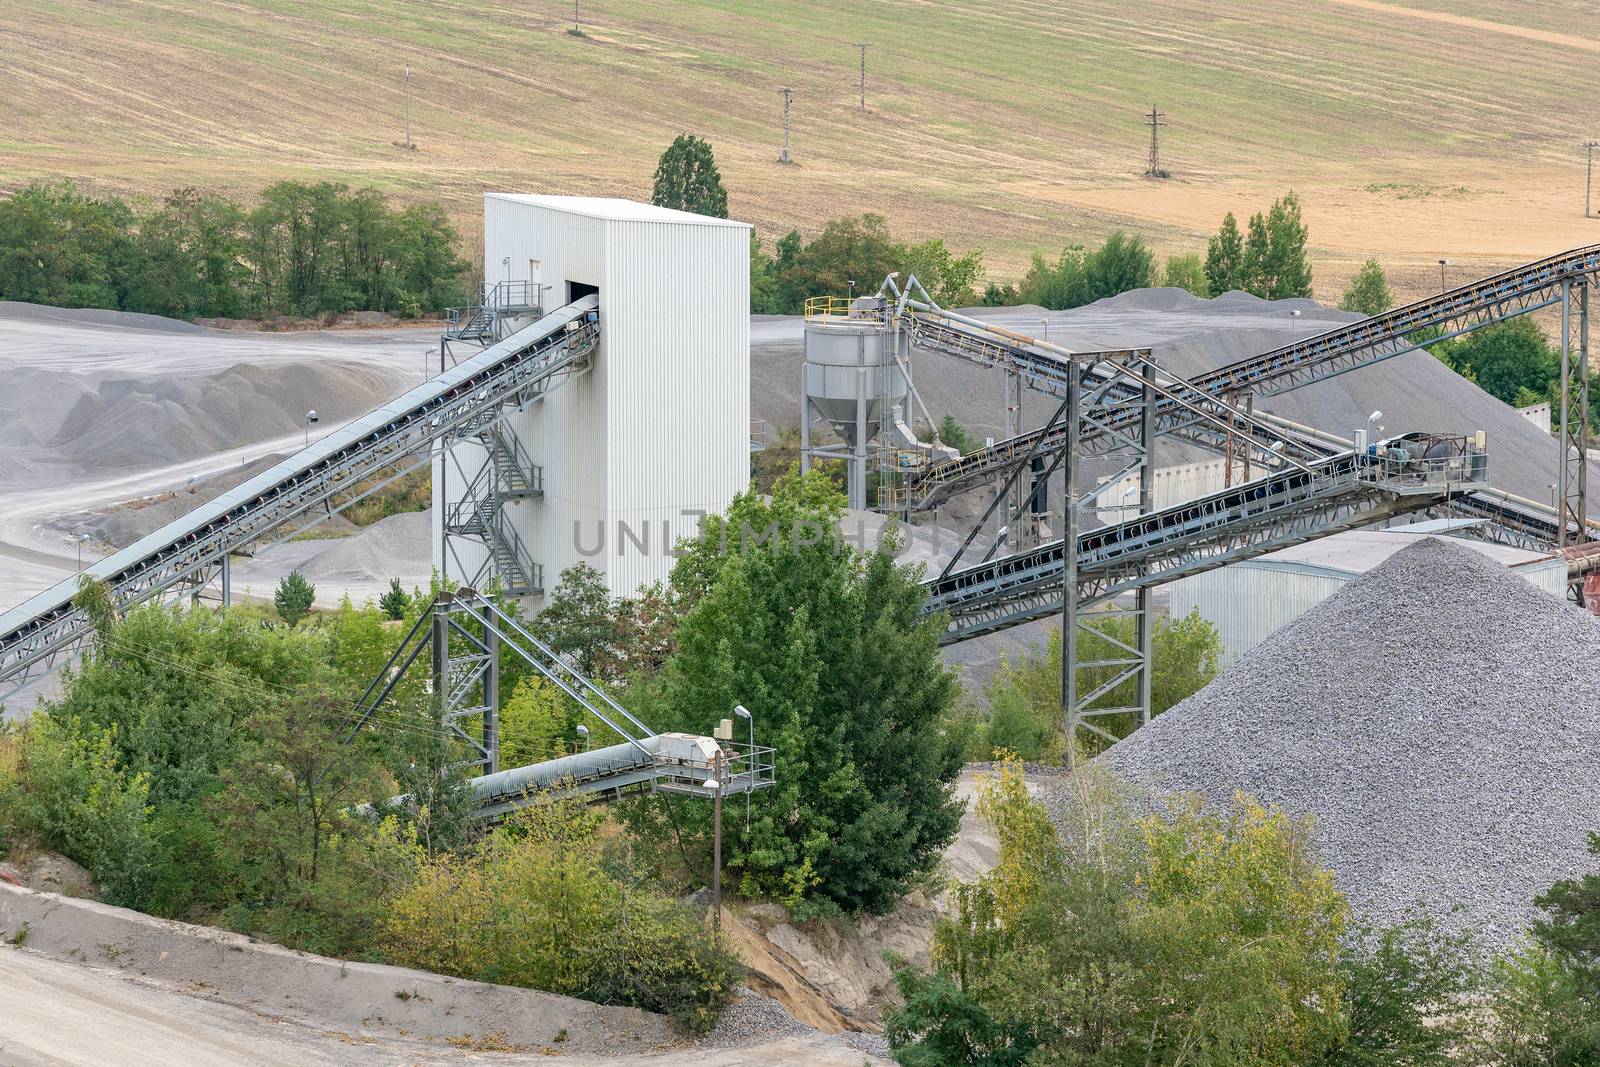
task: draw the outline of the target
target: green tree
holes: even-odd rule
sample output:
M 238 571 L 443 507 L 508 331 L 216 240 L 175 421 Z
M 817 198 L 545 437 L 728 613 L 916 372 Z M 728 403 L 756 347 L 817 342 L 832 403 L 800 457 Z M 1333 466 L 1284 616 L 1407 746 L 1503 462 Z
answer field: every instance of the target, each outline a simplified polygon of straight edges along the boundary
M 986 286 L 980 298 L 979 305 L 989 307 L 1012 306 L 1022 302 L 1020 292 L 1017 286 L 1013 284 L 1002 286 L 991 281 Z
M 951 415 L 947 414 L 941 419 L 937 432 L 937 436 L 942 443 L 956 449 L 960 453 L 965 454 L 973 449 L 978 444 L 964 427 Z
M 1560 880 L 1534 901 L 1546 915 L 1533 923 L 1534 936 L 1565 965 L 1582 975 L 1600 1007 L 1600 870 L 1584 874 L 1581 878 Z M 1600 832 L 1590 832 L 1587 848 L 1591 855 L 1600 857 Z
M 1241 280 L 1243 289 L 1259 297 L 1267 298 L 1272 286 L 1271 239 L 1264 215 L 1258 212 L 1252 215 L 1248 221 L 1244 246 Z
M 1093 300 L 1086 273 L 1087 254 L 1081 246 L 1070 246 L 1064 249 L 1052 267 L 1039 252 L 1033 255 L 1029 269 L 1020 283 L 1018 294 L 1020 302 L 1036 304 L 1049 309 L 1058 310 L 1081 306 Z
M 956 696 L 956 682 L 937 654 L 941 622 L 920 615 L 924 593 L 915 571 L 896 565 L 889 545 L 867 554 L 834 540 L 844 501 L 823 475 L 781 477 L 767 502 L 753 493 L 739 495 L 724 516 L 709 516 L 673 570 L 674 593 L 687 608 L 677 627 L 678 650 L 667 665 L 656 725 L 706 734 L 739 703 L 756 713 L 760 742 L 774 746 L 782 773 L 776 786 L 753 796 L 748 830 L 738 826 L 724 854 L 744 893 L 778 897 L 806 911 L 883 912 L 936 862 L 958 826 L 961 806 L 951 792 L 963 760 L 958 744 L 940 735 L 937 727 Z M 701 845 L 706 829 L 703 812 L 693 812 L 688 838 Z
M 1343 981 L 1348 1031 L 1315 1062 L 1328 1067 L 1444 1067 L 1469 1062 L 1480 1021 L 1476 998 L 1483 980 L 1474 942 L 1469 935 L 1446 933 L 1425 913 L 1416 912 L 1395 925 L 1378 930 L 1363 928 L 1347 939 L 1340 954 L 1338 968 Z
M 1393 307 L 1393 299 L 1383 271 L 1376 259 L 1368 259 L 1359 268 L 1340 301 L 1340 308 L 1347 311 L 1356 312 L 1369 317 L 1381 314 Z
M 1546 340 L 1542 331 L 1530 318 L 1520 317 L 1477 330 L 1453 342 L 1440 354 L 1450 366 L 1475 380 L 1485 391 L 1507 403 L 1515 402 L 1522 390 L 1548 395 L 1551 383 L 1559 381 L 1558 356 Z
M 905 247 L 899 256 L 903 276 L 915 276 L 937 303 L 946 307 L 973 306 L 979 301 L 975 286 L 982 272 L 982 252 L 973 250 L 957 258 L 940 238 Z M 874 284 L 882 279 L 870 279 Z
M 1230 211 L 1225 217 L 1217 235 L 1209 240 L 1204 268 L 1208 288 L 1211 294 L 1220 295 L 1226 292 L 1247 289 L 1248 281 L 1245 260 L 1244 245 L 1235 216 Z
M 1260 282 L 1263 290 L 1257 294 L 1270 299 L 1307 298 L 1311 296 L 1311 271 L 1306 250 L 1308 232 L 1302 218 L 1300 202 L 1297 195 L 1291 191 L 1273 203 L 1266 220 L 1267 245 Z
M 130 309 L 179 318 L 202 316 L 236 317 L 244 310 L 241 297 L 249 272 L 243 261 L 242 210 L 231 201 L 190 187 L 174 191 L 159 210 L 140 221 L 138 237 L 142 250 L 141 268 L 130 288 L 126 304 Z
M 84 195 L 70 182 L 47 184 L 35 182 L 0 201 L 0 298 L 66 307 L 121 308 L 131 279 L 138 271 L 138 247 L 131 237 L 133 214 L 125 203 L 115 198 L 98 199 Z
M 783 306 L 779 289 L 780 279 L 776 263 L 773 258 L 764 251 L 762 244 L 752 227 L 750 239 L 750 313 L 755 314 L 783 314 L 791 310 Z
M 386 618 L 397 621 L 404 618 L 410 606 L 410 598 L 405 592 L 397 578 L 392 578 L 388 589 L 379 600 L 378 605 Z
M 217 844 L 228 904 L 223 913 L 230 926 L 265 930 L 273 936 L 324 953 L 346 955 L 365 950 L 376 936 L 385 900 L 410 879 L 410 859 L 403 849 L 384 849 L 380 838 L 386 831 L 356 809 L 359 801 L 383 795 L 387 784 L 373 735 L 364 732 L 351 741 L 348 703 L 312 678 L 295 691 L 262 701 L 246 724 L 240 749 L 223 775 L 226 786 L 207 799 L 206 808 L 218 826 Z
M 1084 264 L 1085 281 L 1090 302 L 1132 290 L 1152 287 L 1155 283 L 1154 255 L 1139 236 L 1130 236 L 1121 230 L 1112 233 L 1100 248 L 1086 257 Z
M 1184 289 L 1198 297 L 1207 298 L 1212 295 L 1202 257 L 1193 253 L 1169 256 L 1166 263 L 1161 282 L 1162 286 Z
M 292 571 L 281 579 L 275 590 L 274 605 L 281 619 L 289 626 L 293 626 L 310 612 L 315 599 L 315 587 L 297 571 Z
M 617 608 L 602 573 L 586 563 L 579 562 L 564 569 L 543 610 L 535 617 L 532 628 L 533 635 L 556 652 L 569 657 L 580 672 L 592 678 L 616 676 L 621 657 L 617 644 L 618 625 Z
M 659 206 L 720 218 L 728 218 L 727 194 L 723 186 L 709 143 L 693 134 L 680 134 L 662 154 L 655 172 L 652 203 Z
M 848 294 L 852 281 L 856 292 L 872 292 L 889 273 L 900 268 L 903 250 L 894 243 L 885 219 L 881 215 L 869 214 L 831 220 L 817 238 L 801 247 L 789 250 L 780 242 L 778 263 L 783 279 L 781 289 L 786 307 L 798 311 L 808 296 Z
M 1205 813 L 1195 804 L 1178 805 L 1166 816 L 1130 820 L 1106 776 L 1085 770 L 1065 784 L 1071 795 L 1060 833 L 1010 764 L 981 792 L 978 812 L 995 827 L 999 862 L 987 874 L 955 891 L 955 909 L 935 930 L 932 956 L 935 969 L 960 991 L 966 1003 L 908 998 L 907 1008 L 891 1021 L 897 1056 L 928 1064 L 939 1047 L 966 1050 L 955 1062 L 1060 1064 L 1157 1065 L 1202 1064 L 1269 1065 L 1307 1062 L 1340 1036 L 1344 1023 L 1335 962 L 1345 914 L 1345 902 L 1309 854 L 1307 827 L 1241 796 L 1226 814 Z
M 574 799 L 550 799 L 528 806 L 488 839 L 477 856 L 442 855 L 423 867 L 419 879 L 396 897 L 388 909 L 383 942 L 392 960 L 459 977 L 527 987 L 667 1013 L 692 1032 L 708 1032 L 736 989 L 741 968 L 721 936 L 707 931 L 699 916 L 633 875 L 625 857 L 607 856 L 601 816 Z

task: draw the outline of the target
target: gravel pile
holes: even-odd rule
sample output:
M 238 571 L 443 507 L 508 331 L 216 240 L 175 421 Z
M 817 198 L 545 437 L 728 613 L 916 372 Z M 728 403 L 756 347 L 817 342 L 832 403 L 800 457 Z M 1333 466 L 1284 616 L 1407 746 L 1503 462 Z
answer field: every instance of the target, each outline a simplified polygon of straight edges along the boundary
M 860 1032 L 850 1032 L 828 1035 L 796 1019 L 776 1000 L 747 988 L 741 988 L 737 999 L 725 1009 L 715 1029 L 697 1042 L 698 1047 L 705 1049 L 735 1048 L 792 1037 L 808 1036 L 831 1041 L 867 1056 L 887 1060 L 891 1057 L 888 1044 L 883 1035 Z
M 383 519 L 349 536 L 332 541 L 329 547 L 300 567 L 301 573 L 312 581 L 332 584 L 378 581 L 386 582 L 392 577 L 400 577 L 404 585 L 406 577 L 427 573 L 431 562 L 431 510 L 399 513 Z
M 1535 913 L 1531 900 L 1554 880 L 1579 874 L 1593 865 L 1585 850 L 1587 832 L 1600 826 L 1600 620 L 1550 596 L 1459 542 L 1428 538 L 1398 553 L 1277 633 L 1202 690 L 1098 758 L 1141 792 L 1192 791 L 1223 805 L 1240 789 L 1295 814 L 1316 816 L 1316 842 L 1358 916 L 1380 924 L 1394 921 L 1418 901 L 1450 926 L 1474 930 L 1491 947 L 1505 945 L 1522 932 Z M 1047 802 L 1063 814 L 1066 796 L 1052 793 Z
M 703 1047 L 730 1048 L 789 1036 L 818 1033 L 815 1029 L 797 1020 L 775 1000 L 747 988 L 740 988 L 738 997 L 723 1012 L 716 1027 L 698 1043 Z

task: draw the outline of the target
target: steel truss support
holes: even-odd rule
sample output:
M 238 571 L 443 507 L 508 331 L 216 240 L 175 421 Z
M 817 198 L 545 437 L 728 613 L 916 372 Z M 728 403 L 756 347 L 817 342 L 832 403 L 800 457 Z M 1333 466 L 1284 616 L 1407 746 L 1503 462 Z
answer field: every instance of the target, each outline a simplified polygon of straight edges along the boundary
M 461 587 L 453 592 L 442 592 L 430 603 L 357 702 L 357 719 L 349 737 L 368 725 L 423 654 L 428 653 L 430 690 L 439 705 L 445 727 L 468 751 L 467 763 L 490 775 L 500 768 L 500 667 L 503 654 L 511 654 L 531 667 L 627 744 L 635 746 L 651 734 L 649 728 L 532 634 L 519 620 L 472 587 Z
M 1066 490 L 1063 494 L 1062 613 L 1062 700 L 1069 767 L 1075 765 L 1080 728 L 1110 743 L 1118 737 L 1096 720 L 1129 716 L 1138 727 L 1148 723 L 1151 711 L 1154 619 L 1151 582 L 1139 581 L 1131 610 L 1089 610 L 1080 600 L 1079 518 L 1086 502 L 1102 489 L 1100 485 L 1078 494 L 1071 483 L 1079 434 L 1082 379 L 1068 390 L 1066 440 L 1062 453 L 1067 469 Z M 1120 521 L 1133 506 L 1141 516 L 1152 511 L 1154 484 L 1154 367 L 1146 360 L 1133 365 L 1143 384 L 1134 403 L 1138 409 L 1134 435 L 1121 434 L 1131 458 L 1122 473 L 1138 469 L 1138 505 L 1126 504 L 1126 493 L 1118 496 L 1114 505 Z M 1117 624 L 1132 617 L 1132 634 L 1124 638 Z M 1148 563 L 1134 565 L 1141 576 L 1148 576 Z M 1124 479 L 1119 475 L 1103 483 L 1119 487 Z
M 1566 278 L 1562 283 L 1561 308 L 1560 392 L 1557 504 L 1558 548 L 1587 541 L 1587 517 L 1588 383 L 1588 286 L 1586 275 Z M 1575 289 L 1578 303 L 1576 358 L 1574 363 L 1572 299 Z

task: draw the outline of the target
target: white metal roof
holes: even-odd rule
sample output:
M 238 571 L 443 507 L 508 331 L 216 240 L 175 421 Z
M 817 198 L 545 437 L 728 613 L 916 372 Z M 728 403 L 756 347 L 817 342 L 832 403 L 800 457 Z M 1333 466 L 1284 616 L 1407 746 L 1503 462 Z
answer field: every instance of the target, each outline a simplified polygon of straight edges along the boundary
M 1420 530 L 1408 528 L 1374 529 L 1348 531 L 1271 552 L 1243 564 L 1298 564 L 1324 570 L 1361 574 L 1378 566 L 1394 554 L 1430 534 L 1426 524 L 1419 524 L 1425 528 Z M 1460 543 L 1508 567 L 1524 566 L 1553 560 L 1551 555 L 1463 537 Z
M 750 224 L 666 208 L 621 198 L 490 192 L 485 197 L 539 206 L 572 214 L 612 221 L 629 221 L 724 226 L 749 228 Z

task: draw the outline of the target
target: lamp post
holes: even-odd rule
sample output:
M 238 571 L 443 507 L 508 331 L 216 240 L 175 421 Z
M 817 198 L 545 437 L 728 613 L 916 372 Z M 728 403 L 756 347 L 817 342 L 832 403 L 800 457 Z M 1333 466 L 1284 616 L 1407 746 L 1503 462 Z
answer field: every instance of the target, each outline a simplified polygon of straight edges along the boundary
M 73 539 L 77 552 L 77 570 L 82 573 L 83 567 L 83 545 L 91 536 L 88 532 L 80 530 L 74 534 Z
M 1441 293 L 1445 292 L 1447 287 L 1445 269 L 1449 262 L 1447 258 L 1439 258 L 1438 263 L 1440 268 L 1441 288 Z
M 746 773 L 749 780 L 746 784 L 747 834 L 749 830 L 751 814 L 751 795 L 755 786 L 755 781 L 758 764 L 755 751 L 753 715 L 748 708 L 740 704 L 735 706 L 734 711 L 736 716 L 747 721 L 749 733 L 749 750 L 746 763 Z
M 586 725 L 579 723 L 576 728 L 576 731 L 583 740 L 584 744 L 584 751 L 587 753 L 590 749 L 591 740 L 590 739 L 590 732 Z
M 309 409 L 304 417 L 305 447 L 309 447 L 309 431 L 311 426 L 319 422 L 319 417 L 318 412 L 314 409 Z
M 719 747 L 718 752 L 714 759 L 714 776 L 706 779 L 703 783 L 704 787 L 712 792 L 714 805 L 713 852 L 713 876 L 712 880 L 714 929 L 720 933 L 721 887 L 721 855 L 722 833 L 721 829 L 722 793 L 722 755 Z

